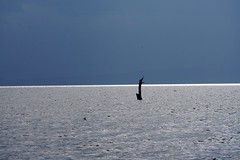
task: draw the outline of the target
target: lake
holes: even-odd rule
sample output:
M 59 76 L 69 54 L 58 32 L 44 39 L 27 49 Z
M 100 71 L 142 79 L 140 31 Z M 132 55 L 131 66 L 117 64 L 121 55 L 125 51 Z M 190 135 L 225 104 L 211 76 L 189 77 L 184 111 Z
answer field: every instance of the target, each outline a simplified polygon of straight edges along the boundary
M 0 87 L 0 159 L 34 159 L 38 160 L 43 159 L 77 159 L 172 159 L 239 159 L 240 155 L 240 84 L 234 84 L 232 85 L 142 85 L 142 102 L 136 99 L 137 86 L 132 85 L 120 86 L 62 86 L 4 87 Z

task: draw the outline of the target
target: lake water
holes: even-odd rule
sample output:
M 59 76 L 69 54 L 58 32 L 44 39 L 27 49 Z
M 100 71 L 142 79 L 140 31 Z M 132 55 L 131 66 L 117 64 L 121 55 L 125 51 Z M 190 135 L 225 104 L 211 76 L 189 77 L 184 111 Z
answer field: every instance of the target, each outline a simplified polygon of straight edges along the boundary
M 143 101 L 136 100 L 137 86 L 115 86 L 73 87 L 69 86 L 61 87 L 0 87 L 0 159 L 33 159 L 37 160 L 46 159 L 70 159 L 170 159 L 234 159 L 238 160 L 240 157 L 240 85 L 235 85 L 229 86 L 219 85 L 213 86 L 209 85 L 203 86 L 149 86 L 143 85 L 142 90 Z

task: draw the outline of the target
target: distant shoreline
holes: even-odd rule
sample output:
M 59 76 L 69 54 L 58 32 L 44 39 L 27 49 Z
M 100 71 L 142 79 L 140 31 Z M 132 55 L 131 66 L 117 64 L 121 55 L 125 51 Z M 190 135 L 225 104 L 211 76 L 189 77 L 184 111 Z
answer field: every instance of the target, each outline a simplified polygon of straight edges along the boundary
M 0 90 L 2 88 L 85 88 L 102 87 L 135 87 L 139 85 L 137 84 L 122 84 L 124 85 L 119 84 L 117 85 L 41 85 L 23 86 L 0 86 Z M 240 83 L 208 83 L 204 84 L 204 83 L 202 84 L 144 84 L 145 87 L 184 87 L 205 86 L 240 86 Z

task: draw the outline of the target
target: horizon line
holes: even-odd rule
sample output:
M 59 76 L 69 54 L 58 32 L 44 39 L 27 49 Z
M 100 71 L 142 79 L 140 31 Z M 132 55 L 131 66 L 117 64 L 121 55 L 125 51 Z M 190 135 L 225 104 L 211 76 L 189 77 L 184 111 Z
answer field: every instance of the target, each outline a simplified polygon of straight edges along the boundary
M 0 90 L 2 88 L 68 88 L 66 87 L 73 88 L 86 88 L 103 87 L 134 87 L 139 85 L 137 84 L 112 84 L 108 85 L 32 85 L 12 86 L 0 86 Z M 198 83 L 194 84 L 143 84 L 143 86 L 150 87 L 183 87 L 206 86 L 240 86 L 240 83 L 201 83 L 197 84 Z

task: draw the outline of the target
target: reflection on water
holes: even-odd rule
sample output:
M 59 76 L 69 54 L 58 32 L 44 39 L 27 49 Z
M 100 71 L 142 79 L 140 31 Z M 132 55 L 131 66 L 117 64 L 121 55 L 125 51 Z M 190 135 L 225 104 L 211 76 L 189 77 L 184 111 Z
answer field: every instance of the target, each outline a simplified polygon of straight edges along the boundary
M 199 86 L 195 85 L 189 86 L 143 86 L 142 90 L 143 101 L 137 101 L 135 95 L 137 91 L 137 85 L 133 86 L 89 87 L 25 87 L 0 88 L 0 159 L 135 159 L 215 159 L 238 159 L 240 156 L 240 127 L 239 123 L 240 107 L 240 85 Z

